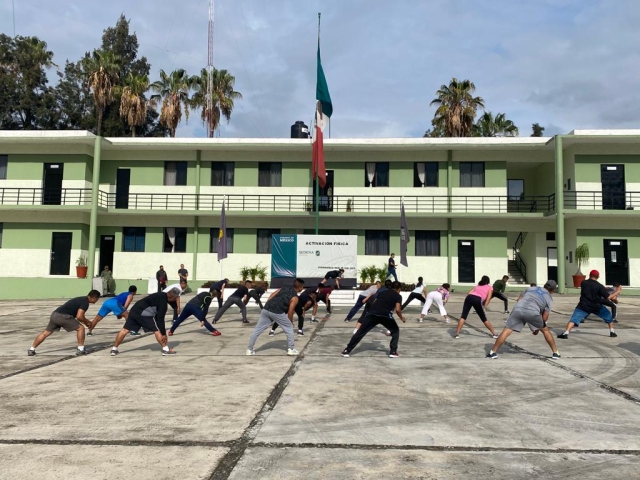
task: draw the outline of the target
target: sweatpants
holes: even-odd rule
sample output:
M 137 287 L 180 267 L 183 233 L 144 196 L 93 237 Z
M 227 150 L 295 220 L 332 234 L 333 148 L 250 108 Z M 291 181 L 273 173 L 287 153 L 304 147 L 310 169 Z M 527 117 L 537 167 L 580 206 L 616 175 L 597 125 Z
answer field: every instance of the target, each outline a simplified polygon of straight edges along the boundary
M 294 349 L 294 337 L 293 326 L 286 313 L 277 314 L 263 309 L 261 313 L 256 326 L 251 335 L 248 347 L 249 350 L 253 350 L 256 340 L 265 330 L 269 329 L 273 322 L 277 323 L 284 331 L 287 337 L 287 345 L 289 349 Z
M 213 323 L 216 323 L 222 316 L 232 305 L 236 305 L 240 308 L 243 320 L 247 320 L 247 316 L 246 307 L 241 297 L 230 296 L 225 302 L 223 306 L 219 308 L 213 320 Z
M 412 300 L 417 299 L 422 303 L 424 304 L 426 301 L 425 297 L 421 294 L 416 293 L 412 292 L 404 303 L 401 308 L 403 310 Z
M 473 307 L 483 323 L 487 322 L 487 318 L 483 307 L 483 303 L 481 297 L 472 294 L 468 294 L 465 299 L 463 306 L 463 310 L 460 319 L 467 319 L 472 307 Z
M 390 351 L 395 352 L 397 351 L 399 339 L 400 330 L 395 320 L 387 316 L 380 316 L 368 314 L 363 321 L 360 328 L 358 330 L 352 337 L 346 348 L 347 352 L 351 352 L 365 336 L 368 332 L 380 324 L 382 325 L 391 332 Z
M 503 293 L 495 291 L 493 291 L 492 296 L 494 298 L 496 298 L 502 300 L 504 303 L 504 308 L 506 312 L 508 309 L 508 299 Z
M 217 330 L 206 320 L 204 312 L 197 306 L 193 304 L 186 304 L 183 309 L 179 317 L 174 321 L 172 326 L 170 329 L 171 333 L 174 333 L 181 323 L 189 317 L 192 316 L 196 317 L 199 321 L 204 323 L 205 328 L 212 333 Z
M 364 301 L 367 297 L 363 295 L 359 295 L 355 305 L 351 308 L 346 318 L 346 320 L 351 320 L 356 314 L 364 304 Z
M 614 320 L 616 319 L 617 312 L 617 308 L 616 304 L 612 301 L 608 299 L 602 299 L 602 304 L 611 308 L 611 313 Z
M 297 315 L 298 319 L 298 330 L 303 330 L 304 324 L 304 306 L 298 303 L 294 311 Z M 277 329 L 278 323 L 274 322 L 271 329 L 274 331 Z
M 261 310 L 262 309 L 264 308 L 261 299 L 260 295 L 254 292 L 249 292 L 245 301 L 244 304 L 247 305 L 249 301 L 249 299 L 253 299 L 257 303 Z
M 444 317 L 448 315 L 444 307 L 443 297 L 441 293 L 437 291 L 434 291 L 427 294 L 427 298 L 421 313 L 425 316 L 434 302 L 438 307 L 440 314 Z

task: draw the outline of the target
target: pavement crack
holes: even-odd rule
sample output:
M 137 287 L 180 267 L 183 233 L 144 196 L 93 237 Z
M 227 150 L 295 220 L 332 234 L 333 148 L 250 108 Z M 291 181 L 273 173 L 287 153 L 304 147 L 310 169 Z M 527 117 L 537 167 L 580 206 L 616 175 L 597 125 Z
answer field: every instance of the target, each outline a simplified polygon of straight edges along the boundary
M 73 439 L 63 440 L 41 439 L 0 439 L 0 445 L 54 445 L 63 446 L 67 445 L 98 446 L 133 446 L 166 447 L 227 447 L 231 446 L 232 441 L 200 441 L 150 440 L 93 440 Z

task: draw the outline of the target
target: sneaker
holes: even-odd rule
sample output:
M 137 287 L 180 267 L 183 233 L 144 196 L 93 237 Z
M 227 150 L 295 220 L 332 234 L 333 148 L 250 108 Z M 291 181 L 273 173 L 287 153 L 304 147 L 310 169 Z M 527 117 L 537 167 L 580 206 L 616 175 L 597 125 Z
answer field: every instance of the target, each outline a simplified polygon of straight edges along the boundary
M 131 331 L 129 335 L 132 336 L 140 336 L 141 334 L 139 332 Z
M 427 312 L 427 314 L 432 314 L 432 311 L 429 309 Z
M 454 337 L 454 339 L 459 339 L 460 337 L 459 333 L 458 335 L 457 333 Z
M 326 310 L 328 314 L 331 314 L 332 313 L 330 309 L 328 309 Z
M 86 334 L 88 336 L 93 336 L 92 331 L 93 330 L 88 330 Z
M 450 323 L 450 319 L 447 317 L 445 321 L 445 323 L 448 323 L 446 324 Z
M 176 351 L 169 349 L 171 350 L 164 350 L 163 348 L 162 352 L 162 356 L 167 356 L 176 355 L 177 353 Z
M 243 319 L 242 322 L 244 324 L 248 324 L 251 322 L 247 319 Z
M 537 329 L 533 331 L 532 332 L 533 335 L 538 335 L 540 331 L 541 330 L 537 330 Z
M 557 338 L 564 339 L 568 339 L 568 335 L 564 333 L 560 334 L 559 335 L 558 333 Z
M 275 330 L 271 330 L 268 335 L 271 337 L 275 336 Z
M 109 355 L 113 356 L 117 356 L 119 353 L 119 351 L 117 350 L 112 349 L 111 352 L 111 354 Z
M 489 352 L 488 354 L 487 352 L 486 358 L 493 359 L 498 359 L 498 354 L 495 352 Z
M 610 337 L 617 337 L 617 334 L 614 332 L 610 332 Z
M 255 350 L 253 350 L 247 349 L 245 353 L 245 355 L 250 356 L 252 356 L 256 354 Z
M 212 336 L 221 336 L 221 332 L 216 330 L 213 333 L 212 331 Z
M 423 323 L 423 319 L 421 318 L 419 318 L 418 321 L 419 323 Z
M 81 350 L 77 348 L 75 356 L 80 356 L 87 355 L 88 353 L 86 349 Z
M 558 360 L 562 357 L 561 356 L 558 352 L 554 352 L 552 355 L 551 359 Z
M 350 319 L 345 318 L 344 321 L 344 322 L 348 322 L 346 323 L 350 322 Z
M 300 353 L 294 348 L 292 349 L 288 349 L 287 354 L 289 356 L 296 356 Z
M 506 314 L 510 313 L 509 310 L 504 310 L 504 312 L 502 313 Z
M 301 329 L 299 329 L 298 332 L 298 336 L 304 336 L 303 330 Z
M 493 339 L 497 339 L 499 337 L 497 336 L 499 335 L 496 334 L 492 335 L 492 337 Z
M 36 350 L 30 349 L 28 349 L 28 356 L 35 356 L 36 354 Z
M 168 331 L 167 334 L 168 336 L 172 336 L 175 334 L 171 331 Z
M 613 319 L 613 323 L 618 323 L 618 320 L 617 319 Z
M 399 356 L 398 352 L 396 351 L 392 352 L 390 352 L 389 357 L 390 358 L 398 358 Z
M 386 336 L 391 336 L 391 333 L 388 329 L 385 333 Z
M 310 322 L 310 323 L 314 323 L 318 321 L 317 320 L 315 317 L 311 317 Z
M 341 354 L 341 356 L 345 358 L 349 358 L 349 352 L 345 349 L 344 349 Z

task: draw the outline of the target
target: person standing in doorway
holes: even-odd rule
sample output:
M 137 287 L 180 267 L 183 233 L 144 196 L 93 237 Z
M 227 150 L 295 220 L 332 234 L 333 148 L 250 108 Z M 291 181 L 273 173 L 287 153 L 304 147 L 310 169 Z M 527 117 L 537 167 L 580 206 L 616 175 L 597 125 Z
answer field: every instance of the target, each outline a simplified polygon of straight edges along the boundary
M 396 269 L 395 257 L 395 253 L 391 253 L 390 257 L 388 261 L 388 267 L 387 277 L 388 279 L 392 275 L 397 283 L 398 279 Z
M 412 300 L 417 299 L 424 305 L 426 301 L 427 288 L 423 281 L 423 277 L 419 277 L 418 282 L 416 286 L 402 306 L 402 310 L 404 310 Z
M 187 284 L 188 282 L 188 271 L 189 270 L 185 269 L 184 264 L 180 264 L 180 267 L 178 271 L 179 279 L 180 281 L 184 280 Z
M 486 316 L 484 305 L 490 300 L 493 290 L 489 277 L 485 275 L 481 279 L 477 286 L 476 286 L 470 291 L 466 297 L 463 305 L 463 309 L 454 338 L 458 339 L 462 328 L 472 308 L 473 308 L 484 324 L 490 331 L 494 339 L 498 337 L 491 323 Z
M 168 279 L 166 272 L 163 267 L 162 264 L 156 274 L 156 278 L 158 285 L 158 292 L 162 292 L 166 287 L 166 286 Z
M 335 287 L 340 290 L 340 284 L 339 279 L 343 277 L 344 271 L 345 270 L 341 268 L 338 270 L 334 270 L 327 272 L 324 278 L 321 282 L 323 286 L 327 280 L 331 279 L 335 280 Z
M 102 288 L 104 296 L 115 295 L 115 282 L 111 271 L 109 266 L 104 266 L 103 270 L 100 274 L 102 281 Z
M 498 298 L 504 302 L 504 312 L 505 314 L 509 313 L 508 306 L 508 298 L 504 294 L 509 277 L 510 276 L 504 275 L 501 280 L 497 280 L 493 285 L 493 289 L 492 296 L 487 302 L 484 309 L 488 308 L 490 302 L 492 298 Z
M 244 301 L 247 297 L 252 284 L 251 280 L 247 280 L 243 285 L 237 288 L 233 294 L 227 299 L 222 307 L 217 312 L 212 321 L 215 325 L 219 321 L 223 314 L 233 305 L 239 306 L 242 317 L 242 323 L 246 324 L 250 323 L 247 317 L 246 303 Z
M 445 283 L 436 290 L 427 294 L 426 300 L 418 322 L 422 323 L 426 314 L 430 312 L 430 308 L 433 303 L 437 305 L 440 313 L 444 318 L 446 323 L 449 323 L 450 321 L 444 306 L 448 302 L 450 295 L 450 284 Z

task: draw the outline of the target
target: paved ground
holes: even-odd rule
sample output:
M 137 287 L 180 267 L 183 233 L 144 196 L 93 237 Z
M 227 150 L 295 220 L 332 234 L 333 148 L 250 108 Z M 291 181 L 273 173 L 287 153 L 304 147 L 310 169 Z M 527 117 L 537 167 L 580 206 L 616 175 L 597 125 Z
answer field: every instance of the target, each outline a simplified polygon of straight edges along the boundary
M 133 338 L 121 346 L 119 357 L 109 357 L 109 347 L 122 322 L 108 316 L 86 343 L 92 354 L 75 358 L 75 334 L 56 333 L 39 348 L 37 357 L 26 357 L 26 351 L 58 302 L 0 302 L 0 447 L 2 479 L 233 479 L 482 479 L 626 479 L 637 478 L 640 465 L 640 298 L 625 297 L 619 313 L 618 338 L 609 338 L 604 324 L 590 320 L 567 340 L 558 340 L 562 361 L 548 360 L 549 350 L 542 338 L 526 333 L 514 334 L 496 362 L 483 357 L 493 342 L 475 315 L 459 340 L 452 339 L 453 326 L 434 316 L 421 325 L 416 322 L 418 307 L 408 308 L 409 323 L 401 326 L 400 359 L 388 359 L 388 338 L 374 329 L 348 360 L 339 356 L 354 325 L 342 322 L 348 307 L 338 307 L 319 324 L 309 325 L 303 338 L 297 339 L 298 358 L 284 356 L 284 333 L 259 339 L 256 357 L 243 356 L 251 327 L 243 326 L 233 310 L 218 324 L 223 336 L 214 338 L 192 321 L 184 323 L 170 342 L 180 354 L 162 358 L 152 336 Z M 551 323 L 560 333 L 577 299 L 558 296 Z M 454 295 L 447 309 L 456 317 L 461 310 L 462 296 Z M 505 315 L 493 311 L 489 317 L 498 330 L 504 323 Z M 249 312 L 253 325 L 258 314 L 255 308 Z

